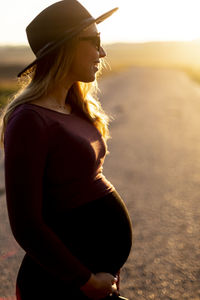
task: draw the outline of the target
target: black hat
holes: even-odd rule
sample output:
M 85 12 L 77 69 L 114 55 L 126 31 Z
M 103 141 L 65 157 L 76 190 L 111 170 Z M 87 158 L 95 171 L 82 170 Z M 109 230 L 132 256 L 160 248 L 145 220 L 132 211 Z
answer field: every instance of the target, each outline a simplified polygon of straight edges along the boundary
M 36 59 L 20 72 L 17 77 L 19 77 L 28 69 L 34 65 L 42 58 L 47 54 L 56 48 L 61 45 L 66 41 L 80 33 L 84 29 L 90 25 L 94 23 L 99 24 L 114 13 L 118 8 L 115 8 L 109 11 L 97 18 L 93 18 L 89 12 L 76 0 L 64 0 L 55 3 L 45 9 L 33 19 L 31 23 L 27 26 L 26 31 L 29 44 L 32 50 L 36 57 Z

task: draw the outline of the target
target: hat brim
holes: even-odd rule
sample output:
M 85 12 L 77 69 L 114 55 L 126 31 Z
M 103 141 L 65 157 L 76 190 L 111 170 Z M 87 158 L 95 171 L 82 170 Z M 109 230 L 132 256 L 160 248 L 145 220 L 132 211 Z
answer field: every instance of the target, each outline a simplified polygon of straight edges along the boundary
M 68 32 L 66 32 L 64 36 L 58 40 L 49 44 L 43 49 L 42 50 L 41 54 L 32 62 L 28 65 L 20 72 L 18 73 L 17 77 L 21 77 L 22 74 L 32 67 L 40 60 L 49 53 L 61 45 L 66 41 L 80 33 L 83 30 L 92 24 L 96 23 L 98 24 L 102 22 L 109 17 L 115 12 L 118 10 L 118 7 L 115 8 L 103 14 L 97 18 L 96 19 L 92 18 L 85 20 L 85 22 Z

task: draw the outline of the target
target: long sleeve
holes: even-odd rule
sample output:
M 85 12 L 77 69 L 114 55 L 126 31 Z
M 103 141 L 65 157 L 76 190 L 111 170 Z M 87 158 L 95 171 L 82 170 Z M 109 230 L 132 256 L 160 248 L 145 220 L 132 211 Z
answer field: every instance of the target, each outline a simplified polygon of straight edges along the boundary
M 43 190 L 43 180 L 46 162 L 48 155 L 48 134 L 45 122 L 36 111 L 24 109 L 22 113 L 17 113 L 12 116 L 8 123 L 5 134 L 5 177 L 7 204 L 10 223 L 13 234 L 20 246 L 39 264 L 45 269 L 62 280 L 79 286 L 83 285 L 89 278 L 91 273 L 69 250 L 52 230 L 45 223 L 42 216 Z

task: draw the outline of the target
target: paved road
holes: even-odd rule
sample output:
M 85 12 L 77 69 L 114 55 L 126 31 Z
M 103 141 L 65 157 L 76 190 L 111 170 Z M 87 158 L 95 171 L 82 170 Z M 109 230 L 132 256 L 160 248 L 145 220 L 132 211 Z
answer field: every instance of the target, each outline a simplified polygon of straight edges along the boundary
M 105 166 L 105 172 L 119 190 L 128 206 L 133 221 L 134 231 L 134 243 L 131 255 L 124 269 L 122 286 L 124 295 L 133 299 L 200 299 L 200 87 L 181 72 L 163 69 L 139 68 L 134 68 L 129 71 L 109 79 L 102 84 L 103 92 L 102 98 L 106 110 L 115 114 L 116 118 L 111 127 L 112 139 L 110 143 L 110 151 L 112 155 L 108 156 Z
M 131 254 L 122 272 L 122 294 L 132 300 L 137 299 L 189 299 L 200 299 L 200 156 L 200 87 L 192 81 L 182 72 L 164 69 L 142 68 L 133 68 L 123 73 L 114 75 L 103 80 L 100 85 L 102 91 L 101 100 L 106 111 L 116 117 L 110 128 L 112 137 L 109 143 L 110 154 L 105 161 L 104 173 L 115 186 L 127 205 L 133 222 L 134 234 L 134 242 Z M 0 275 L 0 297 L 7 295 L 12 295 L 16 270 L 23 255 L 10 235 L 9 228 L 5 215 L 5 195 L 0 198 L 1 217 L 3 221 L 1 225 L 0 234 L 1 246 L 0 267 L 2 271 Z

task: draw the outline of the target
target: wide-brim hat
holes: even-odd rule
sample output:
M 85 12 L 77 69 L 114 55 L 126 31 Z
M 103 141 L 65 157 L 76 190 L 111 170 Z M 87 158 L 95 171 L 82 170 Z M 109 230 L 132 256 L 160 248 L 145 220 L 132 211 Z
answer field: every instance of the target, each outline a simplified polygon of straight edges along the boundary
M 40 60 L 49 53 L 61 45 L 66 41 L 76 36 L 83 30 L 92 24 L 95 23 L 99 24 L 100 23 L 109 17 L 118 9 L 117 7 L 103 14 L 97 18 L 94 18 L 78 1 L 74 0 L 64 0 L 55 3 L 51 5 L 38 14 L 26 28 L 26 32 L 29 44 L 32 50 L 36 57 L 36 59 L 23 69 L 18 75 L 19 77 L 30 68 L 36 64 Z

